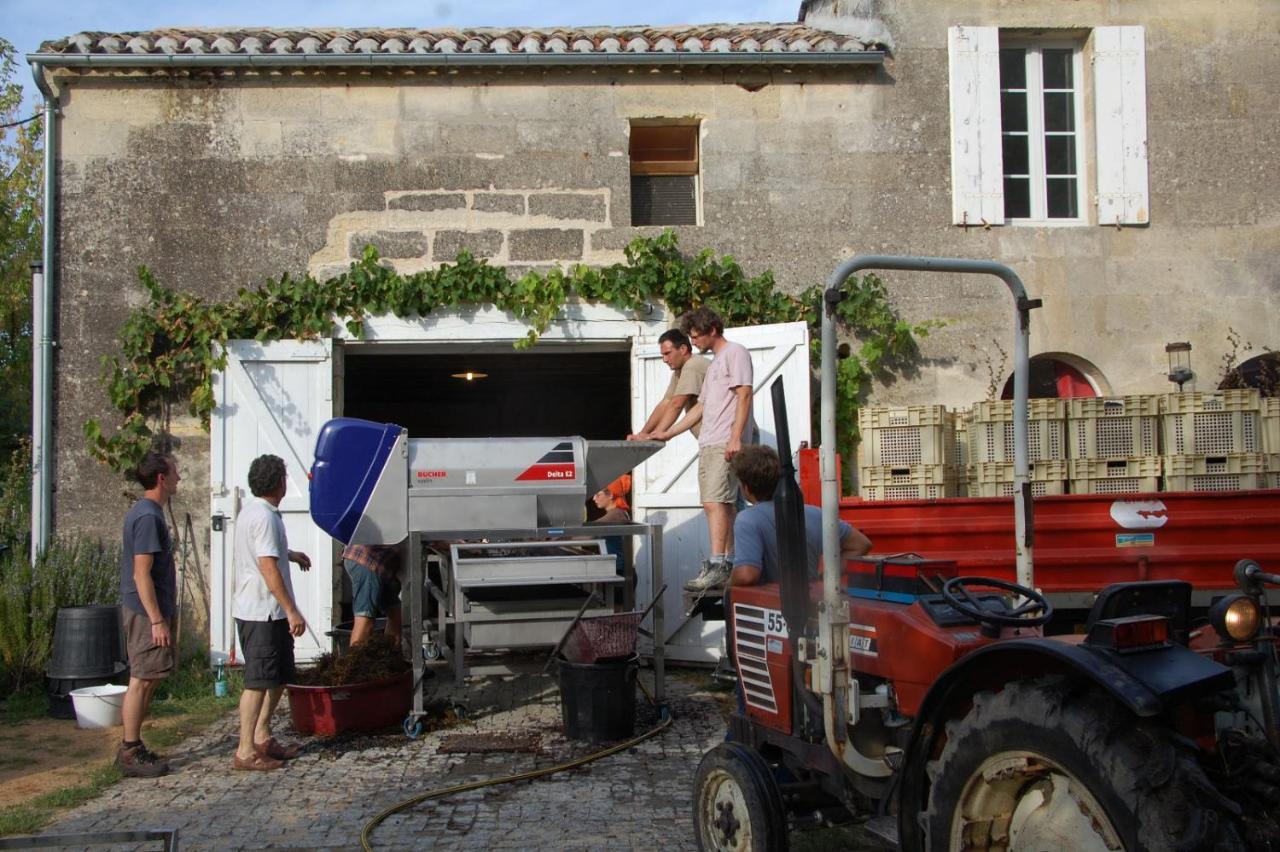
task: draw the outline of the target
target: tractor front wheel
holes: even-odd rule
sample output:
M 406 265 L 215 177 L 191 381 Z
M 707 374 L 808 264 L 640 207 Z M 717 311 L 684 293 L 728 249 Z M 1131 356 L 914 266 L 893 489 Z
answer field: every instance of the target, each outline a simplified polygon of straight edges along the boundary
M 781 798 L 770 767 L 758 753 L 741 744 L 728 742 L 717 745 L 703 757 L 696 772 L 694 791 L 694 817 L 697 847 L 704 852 L 784 852 L 787 848 L 787 825 Z
M 923 820 L 928 850 L 1045 849 L 1158 851 L 1243 849 L 1231 812 L 1236 806 L 1213 789 L 1187 742 L 1155 722 L 1138 719 L 1101 691 L 1065 678 L 1049 677 L 1012 683 L 999 692 L 978 693 L 967 716 L 947 723 L 945 747 L 927 768 L 931 787 Z

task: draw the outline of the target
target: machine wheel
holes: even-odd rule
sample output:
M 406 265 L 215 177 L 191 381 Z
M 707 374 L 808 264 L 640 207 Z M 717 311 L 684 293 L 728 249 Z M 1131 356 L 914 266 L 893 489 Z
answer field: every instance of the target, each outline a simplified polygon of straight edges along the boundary
M 694 789 L 694 822 L 698 849 L 740 852 L 784 852 L 787 848 L 787 825 L 781 797 L 769 766 L 758 753 L 740 743 L 720 743 L 703 756 L 696 773 Z
M 967 716 L 947 723 L 945 748 L 927 767 L 931 787 L 923 820 L 926 850 L 1002 849 L 1039 850 L 1047 849 L 1157 851 L 1178 850 L 1235 850 L 1245 848 L 1231 815 L 1239 809 L 1213 789 L 1187 743 L 1160 725 L 1141 721 L 1104 694 L 1065 677 L 1049 677 L 1012 683 L 999 692 L 979 692 Z
M 424 659 L 428 661 L 434 661 L 441 658 L 441 650 L 439 645 L 435 642 L 423 643 L 422 651 Z
M 424 726 L 421 718 L 410 715 L 403 721 L 403 729 L 406 736 L 410 739 L 415 739 L 423 733 Z

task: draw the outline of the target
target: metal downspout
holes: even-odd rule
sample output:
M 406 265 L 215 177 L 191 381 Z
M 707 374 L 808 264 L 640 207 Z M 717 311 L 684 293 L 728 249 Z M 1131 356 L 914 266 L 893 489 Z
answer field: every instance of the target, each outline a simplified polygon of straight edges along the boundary
M 837 345 L 834 312 L 842 297 L 841 286 L 855 272 L 869 269 L 990 274 L 1002 279 L 1015 299 L 1014 396 L 1015 486 L 1014 497 L 1017 583 L 1034 589 L 1032 549 L 1034 531 L 1028 461 L 1029 311 L 1041 303 L 1028 298 L 1020 278 L 1007 266 L 991 261 L 927 257 L 859 256 L 842 262 L 828 279 L 822 313 L 820 445 L 823 565 L 839 565 L 839 484 L 836 478 L 836 401 Z M 823 599 L 819 612 L 817 689 L 823 696 L 827 742 L 838 758 L 856 771 L 879 776 L 889 774 L 886 763 L 863 756 L 848 740 L 846 729 L 849 697 L 848 636 L 849 608 L 838 584 L 843 570 L 823 570 Z
M 31 65 L 36 85 L 44 97 L 44 191 L 42 225 L 42 273 L 39 277 L 40 293 L 33 292 L 33 351 L 31 558 L 33 564 L 48 546 L 52 524 L 52 419 L 53 357 L 53 283 L 55 279 L 54 251 L 56 134 L 57 99 L 44 76 L 44 68 L 40 62 L 32 60 Z

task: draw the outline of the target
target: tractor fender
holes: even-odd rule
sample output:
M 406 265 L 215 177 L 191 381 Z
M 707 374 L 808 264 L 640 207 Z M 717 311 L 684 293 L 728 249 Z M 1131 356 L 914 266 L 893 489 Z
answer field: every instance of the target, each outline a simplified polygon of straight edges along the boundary
M 903 762 L 900 799 L 904 814 L 921 810 L 927 788 L 925 764 L 934 757 L 935 745 L 948 720 L 965 715 L 974 695 L 984 690 L 997 690 L 1016 679 L 1058 673 L 1075 676 L 1099 686 L 1137 717 L 1156 717 L 1174 703 L 1198 695 L 1235 687 L 1233 671 L 1180 645 L 1126 655 L 1085 645 L 1040 638 L 999 641 L 967 655 L 942 672 L 925 697 L 915 719 Z M 902 849 L 917 849 L 918 828 L 911 819 L 900 822 Z

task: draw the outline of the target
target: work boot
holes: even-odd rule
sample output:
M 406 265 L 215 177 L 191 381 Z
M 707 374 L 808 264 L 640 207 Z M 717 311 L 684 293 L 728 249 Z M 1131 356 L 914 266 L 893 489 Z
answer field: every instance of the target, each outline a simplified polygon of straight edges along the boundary
M 722 588 L 729 579 L 732 569 L 731 564 L 727 561 L 711 563 L 710 569 L 685 585 L 685 589 L 691 591 L 704 591 L 717 588 Z
M 130 747 L 120 746 L 117 752 L 115 762 L 125 777 L 157 777 L 167 774 L 170 769 L 168 762 L 164 760 L 146 748 L 144 744 L 140 743 L 136 746 Z
M 687 591 L 699 591 L 705 588 L 704 584 L 706 575 L 711 571 L 712 564 L 710 560 L 702 560 L 700 570 L 696 577 L 686 582 L 683 587 Z

